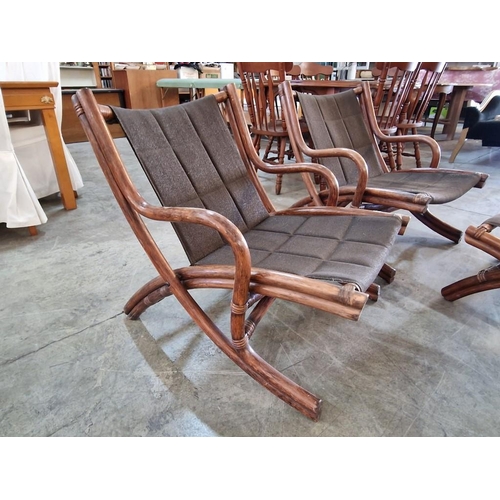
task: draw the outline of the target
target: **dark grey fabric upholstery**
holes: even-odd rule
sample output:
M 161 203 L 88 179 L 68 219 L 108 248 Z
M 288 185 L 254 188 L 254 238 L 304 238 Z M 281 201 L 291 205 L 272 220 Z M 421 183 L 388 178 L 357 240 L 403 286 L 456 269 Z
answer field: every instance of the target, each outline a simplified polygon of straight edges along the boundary
M 275 216 L 267 219 L 248 232 L 245 236 L 251 253 L 253 266 L 297 274 L 314 278 L 333 281 L 340 283 L 352 282 L 357 284 L 360 290 L 365 291 L 375 279 L 380 269 L 388 257 L 390 249 L 394 241 L 399 223 L 370 217 L 321 217 Z M 222 248 L 199 262 L 201 264 L 233 264 L 233 258 L 229 248 Z
M 500 146 L 500 122 L 496 118 L 500 113 L 500 96 L 496 95 L 490 100 L 483 111 L 475 107 L 467 107 L 465 110 L 463 129 L 468 129 L 467 134 L 468 139 L 482 140 L 482 145 L 488 147 L 496 147 Z
M 439 172 L 438 168 L 436 171 L 427 173 L 422 171 L 400 171 L 390 172 L 378 177 L 369 179 L 368 186 L 402 191 L 414 193 L 423 193 L 431 196 L 431 204 L 442 204 L 452 201 L 461 197 L 478 183 L 481 175 L 473 172 L 466 176 L 458 173 L 450 172 Z
M 396 218 L 333 216 L 269 216 L 248 176 L 228 128 L 212 95 L 179 106 L 150 110 L 136 110 L 113 108 L 139 160 L 150 180 L 163 206 L 180 206 L 203 207 L 220 213 L 236 224 L 245 236 L 251 253 L 253 266 L 343 283 L 352 281 L 364 292 L 374 280 L 386 260 L 401 223 Z M 232 252 L 216 232 L 197 224 L 175 224 L 176 231 L 192 264 L 234 264 Z
M 499 227 L 500 225 L 500 213 L 490 218 L 483 222 L 489 224 L 495 227 Z
M 298 93 L 299 99 L 315 148 L 320 149 L 339 147 L 353 149 L 362 155 L 366 162 L 369 170 L 368 187 L 393 189 L 413 193 L 424 193 L 430 195 L 432 204 L 441 204 L 457 199 L 467 192 L 479 182 L 481 177 L 479 173 L 470 172 L 470 176 L 451 172 L 426 172 L 415 168 L 404 172 L 384 172 L 376 155 L 375 144 L 364 121 L 361 107 L 354 91 L 350 90 L 336 94 L 319 96 Z M 319 161 L 332 170 L 341 185 L 356 185 L 358 176 L 356 167 L 349 159 L 325 158 Z
M 302 110 L 313 140 L 314 147 L 318 149 L 340 147 L 352 149 L 358 152 L 365 160 L 369 169 L 369 177 L 375 177 L 385 173 L 378 163 L 375 151 L 375 146 L 363 119 L 362 111 L 354 91 L 347 91 L 332 95 L 314 95 L 298 93 Z M 358 171 L 352 161 L 345 158 L 328 157 L 321 159 L 320 163 L 328 167 L 336 176 L 340 185 L 349 185 L 357 183 Z
M 150 180 L 163 206 L 178 206 L 207 208 L 222 214 L 234 223 L 243 233 L 268 216 L 253 185 L 246 175 L 245 168 L 219 110 L 215 99 L 203 99 L 186 105 L 150 110 L 135 110 L 120 108 L 113 108 L 139 160 Z M 191 262 L 195 262 L 225 244 L 218 233 L 205 227 L 191 224 L 173 224 Z

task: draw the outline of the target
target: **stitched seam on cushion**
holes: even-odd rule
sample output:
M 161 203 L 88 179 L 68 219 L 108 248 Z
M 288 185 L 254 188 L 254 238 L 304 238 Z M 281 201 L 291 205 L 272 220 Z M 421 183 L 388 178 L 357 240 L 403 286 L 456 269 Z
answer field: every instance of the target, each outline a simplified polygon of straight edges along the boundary
M 240 216 L 241 219 L 245 225 L 245 228 L 243 232 L 246 232 L 250 227 L 247 221 L 246 213 L 242 209 L 239 202 L 234 196 L 223 180 L 223 184 L 226 191 L 233 203 Z M 202 140 L 200 136 L 200 141 L 213 167 L 222 180 L 222 176 L 218 167 L 217 163 L 215 162 L 203 140 Z M 218 113 L 217 116 L 217 120 L 224 130 L 226 125 L 223 120 L 222 114 L 220 112 L 218 105 L 216 104 L 217 109 Z M 238 157 L 238 161 L 242 163 L 243 170 L 245 170 L 245 167 L 241 158 L 238 150 L 235 144 L 230 145 L 233 146 L 234 154 Z M 198 131 L 197 122 L 192 120 L 188 114 L 188 118 L 189 118 L 194 129 Z M 206 98 L 211 99 L 214 103 L 216 98 L 212 95 Z M 234 139 L 230 139 L 231 141 Z
M 327 238 L 319 236 L 315 238 L 324 240 L 326 242 L 331 242 L 332 240 L 338 243 L 358 243 L 375 247 L 387 249 L 389 248 L 388 246 L 374 242 L 367 243 L 366 241 L 354 239 L 345 240 L 345 236 L 355 221 L 350 221 L 350 222 L 341 238 Z M 358 263 L 347 262 L 338 260 L 332 260 L 332 257 L 337 249 L 334 249 L 329 256 L 323 259 L 306 255 L 305 254 L 299 255 L 311 259 L 316 259 L 322 263 L 327 262 L 342 264 L 348 264 L 355 265 L 366 268 L 370 268 L 371 266 Z M 283 251 L 282 248 L 289 243 L 290 239 L 295 236 L 300 236 L 309 237 L 306 235 L 299 235 L 295 232 L 291 233 L 287 232 L 280 232 L 288 236 L 286 240 L 273 251 L 273 253 L 279 253 L 286 255 L 296 256 L 299 254 Z M 258 231 L 274 233 L 278 231 L 268 231 L 264 229 L 255 229 L 252 231 L 258 232 Z M 296 229 L 296 231 L 305 224 L 306 221 Z

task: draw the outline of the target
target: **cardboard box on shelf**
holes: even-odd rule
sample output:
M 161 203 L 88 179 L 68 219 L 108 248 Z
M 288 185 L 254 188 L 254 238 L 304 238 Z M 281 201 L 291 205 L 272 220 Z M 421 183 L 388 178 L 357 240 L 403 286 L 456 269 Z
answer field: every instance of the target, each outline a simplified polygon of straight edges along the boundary
M 198 71 L 194 68 L 186 66 L 182 66 L 177 69 L 177 77 L 183 79 L 196 79 L 200 76 L 199 75 Z
M 220 67 L 204 66 L 202 68 L 202 73 L 200 74 L 200 78 L 221 78 L 221 71 Z

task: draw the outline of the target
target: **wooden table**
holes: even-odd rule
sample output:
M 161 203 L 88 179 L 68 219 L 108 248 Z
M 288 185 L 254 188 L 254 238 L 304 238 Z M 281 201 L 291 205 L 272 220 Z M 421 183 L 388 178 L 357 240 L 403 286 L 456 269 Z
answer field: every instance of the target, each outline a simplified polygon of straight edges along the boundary
M 35 82 L 19 81 L 0 82 L 0 86 L 3 96 L 5 111 L 37 110 L 41 112 L 44 128 L 53 162 L 57 180 L 63 205 L 66 210 L 77 209 L 75 193 L 72 186 L 65 155 L 60 131 L 55 112 L 54 98 L 50 88 L 59 86 L 58 82 L 44 81 Z
M 162 100 L 164 100 L 167 93 L 170 88 L 188 88 L 191 93 L 191 99 L 205 96 L 205 89 L 220 89 L 229 84 L 234 83 L 238 89 L 242 89 L 242 83 L 240 79 L 203 78 L 164 78 L 158 80 L 156 83 L 157 87 L 164 89 L 162 92 Z
M 450 102 L 447 116 L 444 121 L 443 133 L 446 134 L 446 140 L 454 140 L 456 130 L 467 92 L 474 87 L 492 87 L 493 84 L 489 83 L 477 83 L 443 82 L 440 81 L 436 88 L 436 93 L 439 93 L 440 89 L 447 86 L 454 87 L 450 95 Z

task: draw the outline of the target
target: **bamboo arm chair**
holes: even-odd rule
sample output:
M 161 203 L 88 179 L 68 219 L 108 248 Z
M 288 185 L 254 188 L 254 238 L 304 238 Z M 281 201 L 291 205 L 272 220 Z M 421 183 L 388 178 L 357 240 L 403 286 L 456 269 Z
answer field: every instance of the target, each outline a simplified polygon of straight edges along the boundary
M 250 341 L 259 323 L 276 299 L 298 303 L 350 320 L 358 319 L 368 299 L 377 300 L 380 287 L 373 282 L 378 275 L 390 281 L 386 260 L 398 234 L 403 233 L 406 220 L 397 214 L 373 213 L 355 208 L 329 207 L 297 207 L 277 212 L 255 174 L 259 167 L 267 168 L 254 150 L 235 86 L 230 84 L 225 90 L 183 105 L 150 110 L 138 110 L 100 106 L 89 89 L 80 89 L 72 98 L 76 112 L 118 204 L 158 275 L 146 283 L 127 301 L 124 310 L 130 319 L 137 320 L 151 306 L 173 295 L 198 326 L 225 355 L 266 389 L 310 419 L 317 420 L 320 414 L 321 399 L 274 368 L 251 348 Z M 118 120 L 160 202 L 158 207 L 145 200 L 135 186 L 112 139 L 106 122 Z M 167 249 L 163 251 L 146 225 L 148 219 L 171 223 L 189 260 L 189 265 L 175 269 L 169 263 Z M 226 289 L 232 292 L 228 307 L 230 332 L 221 331 L 202 304 L 188 292 L 194 289 Z M 296 165 L 286 167 L 294 172 L 305 171 L 325 174 L 335 199 L 335 177 L 322 165 Z
M 449 301 L 454 301 L 466 296 L 484 291 L 500 288 L 500 263 L 498 263 L 480 271 L 476 275 L 461 279 L 443 288 L 441 292 L 444 298 Z M 486 220 L 478 226 L 469 226 L 465 233 L 465 241 L 469 244 L 489 254 L 499 261 L 500 261 L 500 237 L 491 234 L 492 230 L 500 226 L 500 213 Z
M 339 184 L 339 204 L 344 205 L 351 202 L 356 206 L 389 211 L 400 209 L 407 210 L 430 229 L 457 244 L 463 235 L 461 231 L 433 215 L 428 207 L 432 204 L 443 204 L 459 198 L 473 187 L 482 188 L 488 176 L 483 173 L 439 168 L 441 156 L 439 145 L 434 139 L 420 134 L 393 136 L 387 135 L 379 128 L 368 82 L 364 82 L 357 88 L 332 95 L 316 96 L 299 92 L 293 95 L 289 81 L 279 85 L 280 96 L 292 148 L 297 161 L 301 162 L 307 157 L 314 158 L 333 172 Z M 378 146 L 379 141 L 390 143 L 411 143 L 418 141 L 428 145 L 432 153 L 429 167 L 398 170 L 390 170 L 383 158 Z M 297 125 L 298 118 L 294 102 L 294 95 L 298 97 L 314 148 L 308 147 Z M 309 203 L 317 203 L 317 198 L 324 204 L 327 190 L 320 184 L 319 190 L 311 179 L 305 181 L 309 194 Z M 357 182 L 363 186 L 362 190 L 356 191 Z M 362 200 L 361 206 L 359 202 L 360 195 Z

